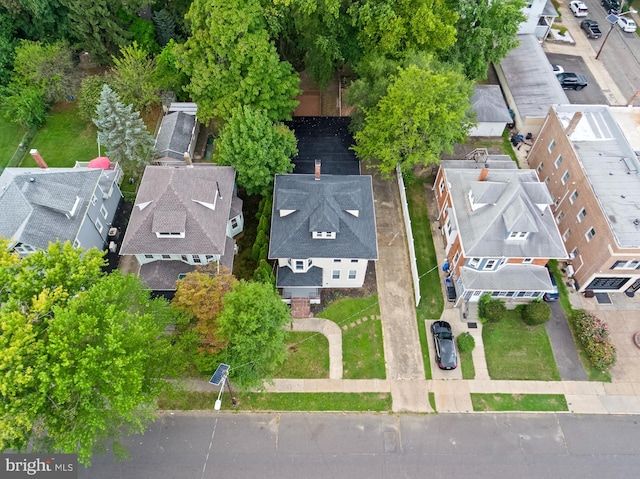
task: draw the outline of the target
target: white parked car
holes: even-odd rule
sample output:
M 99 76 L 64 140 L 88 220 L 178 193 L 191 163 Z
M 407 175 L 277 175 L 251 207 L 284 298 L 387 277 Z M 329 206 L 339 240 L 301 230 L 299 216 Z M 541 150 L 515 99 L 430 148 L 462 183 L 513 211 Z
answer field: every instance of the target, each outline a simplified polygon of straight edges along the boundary
M 627 32 L 632 33 L 636 31 L 637 27 L 635 22 L 631 19 L 624 17 L 619 17 L 617 23 L 620 28 L 625 32 Z
M 564 73 L 565 70 L 564 69 L 561 65 L 554 64 L 550 65 L 552 66 L 554 74 L 558 75 L 556 74 Z
M 569 6 L 575 17 L 586 17 L 588 14 L 588 8 L 586 4 L 581 1 L 575 0 L 574 0 L 570 2 Z

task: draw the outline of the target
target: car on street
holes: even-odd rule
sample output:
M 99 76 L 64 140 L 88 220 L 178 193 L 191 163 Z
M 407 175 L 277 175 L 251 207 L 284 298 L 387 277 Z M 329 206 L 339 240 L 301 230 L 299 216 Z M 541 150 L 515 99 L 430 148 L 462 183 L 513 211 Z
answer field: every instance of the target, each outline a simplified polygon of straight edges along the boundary
M 631 19 L 624 17 L 618 17 L 617 23 L 618 25 L 624 32 L 633 33 L 636 31 L 637 27 L 636 23 Z
M 588 14 L 588 9 L 587 5 L 583 2 L 578 0 L 572 0 L 569 5 L 570 9 L 575 17 L 586 17 Z
M 593 39 L 597 39 L 601 37 L 602 33 L 599 27 L 598 22 L 590 19 L 586 19 L 581 22 L 581 27 L 585 32 L 588 38 Z
M 450 324 L 445 321 L 435 321 L 431 326 L 431 331 L 433 336 L 435 349 L 435 356 L 436 362 L 439 368 L 445 370 L 451 370 L 457 368 L 457 357 L 456 353 L 455 340 Z
M 620 3 L 616 0 L 602 0 L 601 3 L 607 13 L 612 13 L 616 14 L 620 12 Z
M 568 89 L 581 90 L 589 84 L 587 78 L 583 75 L 567 72 L 561 73 L 556 75 L 563 89 Z
M 553 71 L 556 75 L 562 73 L 564 73 L 565 70 L 564 69 L 561 65 L 556 64 L 552 64 Z
M 556 281 L 555 280 L 553 273 L 547 268 L 550 278 L 553 290 L 552 292 L 548 292 L 544 293 L 543 298 L 543 300 L 548 302 L 557 301 L 559 298 L 559 293 Z

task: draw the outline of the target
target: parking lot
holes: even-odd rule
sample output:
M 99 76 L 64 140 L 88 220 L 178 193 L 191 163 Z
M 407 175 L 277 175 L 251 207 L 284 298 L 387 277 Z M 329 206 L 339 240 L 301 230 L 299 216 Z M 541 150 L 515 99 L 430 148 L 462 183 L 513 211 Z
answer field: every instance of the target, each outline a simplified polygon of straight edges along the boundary
M 584 74 L 588 79 L 588 86 L 582 90 L 578 91 L 570 90 L 564 90 L 569 100 L 572 104 L 609 104 L 607 98 L 602 92 L 599 86 L 594 79 L 594 76 L 581 56 L 574 55 L 547 53 L 550 63 L 561 65 L 567 72 L 571 72 L 579 74 Z

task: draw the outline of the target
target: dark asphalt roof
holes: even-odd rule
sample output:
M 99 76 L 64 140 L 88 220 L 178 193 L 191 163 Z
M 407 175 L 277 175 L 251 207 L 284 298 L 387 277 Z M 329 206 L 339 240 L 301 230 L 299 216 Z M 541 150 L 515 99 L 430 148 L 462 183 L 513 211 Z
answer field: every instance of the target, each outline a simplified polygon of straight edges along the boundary
M 297 117 L 286 123 L 294 132 L 298 142 L 298 155 L 293 159 L 294 167 L 293 173 L 300 174 L 314 174 L 315 160 L 320 159 L 322 163 L 322 173 L 330 175 L 360 175 L 360 169 L 359 162 L 353 151 L 348 149 L 355 143 L 349 129 L 350 117 Z

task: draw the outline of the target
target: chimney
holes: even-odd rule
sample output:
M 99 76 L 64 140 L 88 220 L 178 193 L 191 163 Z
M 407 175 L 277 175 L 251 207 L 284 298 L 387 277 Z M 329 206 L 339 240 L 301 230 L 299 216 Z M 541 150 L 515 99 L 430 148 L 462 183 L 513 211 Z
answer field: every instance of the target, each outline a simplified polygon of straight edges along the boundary
M 487 176 L 489 172 L 489 170 L 486 166 L 482 168 L 478 178 L 477 181 L 485 181 Z
M 185 164 L 190 167 L 192 166 L 192 161 L 189 152 L 184 152 L 184 154 L 183 155 Z
M 40 168 L 44 169 L 48 168 L 48 166 L 42 157 L 37 149 L 31 149 L 30 152 L 31 155 L 34 159 Z
M 579 111 L 575 113 L 574 114 L 565 130 L 566 135 L 569 136 L 572 134 L 577 126 L 583 115 L 583 113 Z
M 321 172 L 321 160 L 317 160 L 319 159 L 315 160 L 315 179 L 316 181 L 320 180 Z

